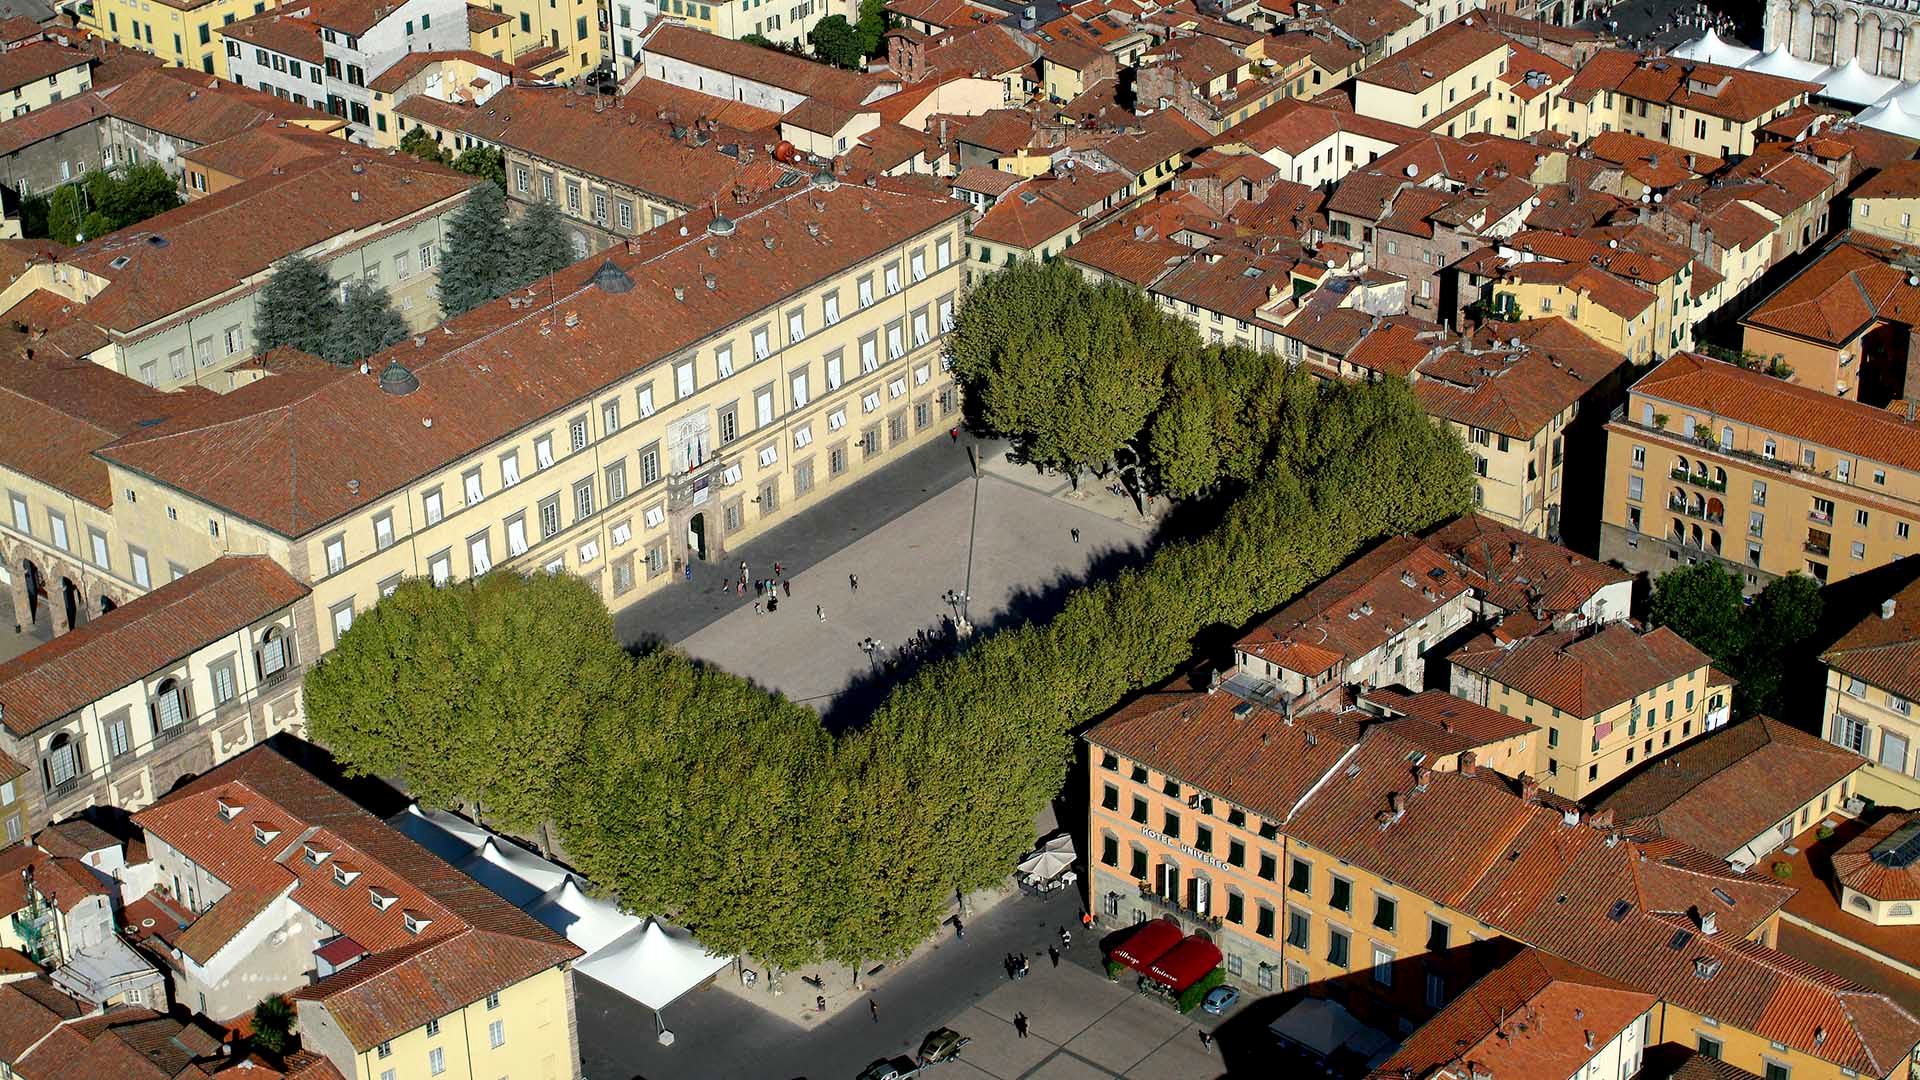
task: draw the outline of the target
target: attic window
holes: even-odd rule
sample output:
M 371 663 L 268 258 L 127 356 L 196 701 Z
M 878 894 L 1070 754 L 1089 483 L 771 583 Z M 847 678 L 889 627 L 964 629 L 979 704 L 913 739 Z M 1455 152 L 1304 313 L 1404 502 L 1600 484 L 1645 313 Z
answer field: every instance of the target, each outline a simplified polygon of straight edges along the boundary
M 1632 909 L 1632 902 L 1623 899 L 1615 901 L 1608 914 L 1608 919 L 1616 923 L 1622 922 L 1625 917 Z
M 110 269 L 117 270 L 125 268 L 130 262 L 130 257 L 122 255 L 114 258 L 109 263 Z
M 411 911 L 403 913 L 403 922 L 405 930 L 411 934 L 418 934 L 431 924 L 431 920 L 422 917 Z
M 231 821 L 244 809 L 241 805 L 230 801 L 223 796 L 217 802 L 217 808 L 221 819 Z
M 263 846 L 268 844 L 279 835 L 279 830 L 270 828 L 262 824 L 256 823 L 253 830 L 255 842 Z
M 373 907 L 381 911 L 387 910 L 397 899 L 396 895 L 377 887 L 369 887 L 369 893 L 371 902 Z
M 331 852 L 316 847 L 310 844 L 303 845 L 303 856 L 310 865 L 319 866 L 330 856 Z
M 1693 935 L 1689 930 L 1682 929 L 1675 931 L 1668 943 L 1669 948 L 1676 951 L 1683 948 L 1691 939 Z
M 353 870 L 342 864 L 334 864 L 333 879 L 338 886 L 345 887 L 351 884 L 359 875 L 359 871 Z
M 1718 887 L 1715 887 L 1710 890 L 1715 897 L 1728 906 L 1732 907 L 1736 905 L 1736 899 L 1724 890 Z

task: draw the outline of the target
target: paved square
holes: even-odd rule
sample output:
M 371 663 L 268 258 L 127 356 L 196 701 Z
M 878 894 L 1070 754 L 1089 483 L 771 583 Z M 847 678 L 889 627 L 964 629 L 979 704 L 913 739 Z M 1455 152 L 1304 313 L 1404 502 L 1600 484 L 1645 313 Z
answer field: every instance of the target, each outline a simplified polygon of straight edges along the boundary
M 1168 1007 L 1134 994 L 1068 1043 L 1068 1049 L 1117 1073 L 1124 1073 L 1145 1059 L 1167 1041 L 1191 1026 L 1189 1021 Z
M 1023 1080 L 1114 1080 L 1115 1074 L 1065 1053 L 1055 1055 Z
M 1087 980 L 1085 971 L 1069 963 L 1058 969 L 1037 970 L 1026 979 L 1007 983 L 979 1003 L 978 1008 L 1009 1024 L 1015 1012 L 1024 1012 L 1030 1017 L 1044 1017 L 1045 1027 L 1035 1029 L 1058 1041 L 1065 1041 L 1085 1030 L 1107 1013 L 1133 995 L 1127 987 L 1101 979 Z
M 1021 1077 L 1058 1048 L 1056 1042 L 1048 1040 L 1037 1026 L 1026 1040 L 1019 1038 L 1009 1019 L 990 1015 L 976 1005 L 945 1024 L 968 1035 L 974 1040 L 962 1051 L 962 1058 L 993 1076 L 1008 1080 Z
M 1146 539 L 1140 529 L 990 474 L 978 481 L 978 517 L 974 517 L 975 481 L 964 479 L 868 535 L 791 575 L 791 594 L 781 594 L 775 613 L 755 612 L 753 594 L 733 600 L 734 610 L 678 643 L 687 653 L 824 711 L 846 690 L 876 673 L 876 665 L 860 647 L 861 640 L 875 637 L 891 653 L 922 630 L 939 631 L 952 609 L 942 598 L 947 591 L 969 588 L 969 532 L 973 533 L 969 614 L 984 628 L 1005 617 L 1017 621 L 1029 617 L 1058 585 L 1081 578 L 1103 556 L 1125 557 Z M 772 538 L 749 545 L 749 572 L 754 578 L 770 574 L 772 561 L 786 561 Z M 847 511 L 857 510 L 858 489 L 846 493 Z M 858 589 L 851 588 L 848 575 L 858 576 Z

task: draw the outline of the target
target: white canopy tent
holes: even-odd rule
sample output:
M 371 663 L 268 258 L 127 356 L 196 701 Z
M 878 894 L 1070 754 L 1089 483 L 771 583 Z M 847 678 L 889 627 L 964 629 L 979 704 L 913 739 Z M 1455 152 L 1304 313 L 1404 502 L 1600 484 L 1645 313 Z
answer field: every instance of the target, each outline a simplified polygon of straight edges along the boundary
M 1868 105 L 1887 96 L 1901 86 L 1898 80 L 1870 74 L 1863 68 L 1857 57 L 1841 65 L 1836 66 L 1822 76 L 1820 80 L 1825 86 L 1821 96 L 1853 105 Z
M 1767 74 L 1806 81 L 1818 81 L 1829 69 L 1819 64 L 1793 57 L 1784 47 L 1778 47 L 1743 65 L 1745 69 Z
M 1856 123 L 1906 137 L 1920 139 L 1920 116 L 1916 116 L 1889 99 L 1857 115 L 1854 119 Z
M 667 1005 L 732 962 L 734 957 L 712 955 L 689 934 L 654 920 L 625 913 L 615 903 L 588 895 L 574 875 L 556 864 L 456 815 L 421 808 L 416 804 L 391 819 L 391 825 L 582 949 L 585 954 L 574 968 L 655 1011 L 662 1043 L 673 1041 L 657 1014 Z M 1063 838 L 1069 863 L 1072 859 L 1071 840 Z
M 1078 857 L 1070 835 L 1061 834 L 1046 841 L 1039 850 L 1023 859 L 1018 865 L 1019 871 L 1041 880 L 1050 880 L 1069 870 Z
M 1709 28 L 1702 37 L 1692 40 L 1672 50 L 1671 55 L 1679 58 L 1734 67 L 1741 67 L 1761 56 L 1759 51 L 1726 41 L 1718 36 L 1714 29 Z
M 650 918 L 576 963 L 576 969 L 658 1012 L 730 964 L 733 958 L 711 954 L 687 933 L 671 929 Z
M 1901 83 L 1898 88 L 1883 98 L 1876 104 L 1892 104 L 1911 114 L 1920 115 L 1920 83 Z

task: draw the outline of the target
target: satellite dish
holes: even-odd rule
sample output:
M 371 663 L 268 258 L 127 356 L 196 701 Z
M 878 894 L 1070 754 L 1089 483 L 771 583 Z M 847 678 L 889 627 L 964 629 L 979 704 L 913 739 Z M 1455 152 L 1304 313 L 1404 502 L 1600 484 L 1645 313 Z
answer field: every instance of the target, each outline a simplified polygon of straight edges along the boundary
M 1417 177 L 1419 170 L 1418 164 L 1410 163 L 1405 168 L 1405 175 L 1410 178 Z

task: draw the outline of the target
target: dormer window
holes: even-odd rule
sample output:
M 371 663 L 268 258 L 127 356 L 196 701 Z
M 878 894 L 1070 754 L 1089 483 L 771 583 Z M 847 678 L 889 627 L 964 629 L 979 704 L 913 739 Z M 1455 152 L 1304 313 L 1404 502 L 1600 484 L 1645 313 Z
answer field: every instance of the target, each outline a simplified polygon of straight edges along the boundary
M 412 911 L 403 912 L 403 924 L 406 931 L 410 934 L 418 935 L 433 921 Z
M 309 865 L 316 866 L 323 864 L 332 852 L 318 848 L 311 844 L 303 845 L 303 856 Z
M 350 868 L 344 864 L 334 864 L 333 873 L 333 878 L 337 886 L 344 887 L 349 885 L 360 875 L 359 871 Z
M 225 797 L 220 797 L 217 802 L 218 812 L 222 820 L 232 821 L 244 809 L 241 805 L 231 801 Z
M 397 899 L 396 895 L 377 887 L 369 887 L 370 900 L 373 907 L 381 911 L 387 910 Z
M 278 830 L 261 823 L 254 823 L 254 838 L 256 843 L 264 846 L 270 843 L 280 834 Z

